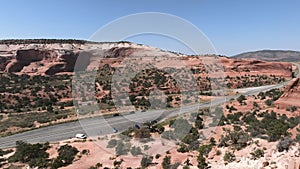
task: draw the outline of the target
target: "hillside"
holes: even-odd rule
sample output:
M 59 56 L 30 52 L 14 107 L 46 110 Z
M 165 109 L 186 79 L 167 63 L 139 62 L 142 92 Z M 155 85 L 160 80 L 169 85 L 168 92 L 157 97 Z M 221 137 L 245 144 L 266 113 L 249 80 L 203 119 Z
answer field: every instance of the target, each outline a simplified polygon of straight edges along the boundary
M 254 59 L 267 61 L 286 62 L 299 62 L 300 60 L 300 52 L 296 51 L 292 51 L 276 50 L 263 50 L 261 51 L 249 52 L 240 54 L 233 56 L 233 58 L 240 59 Z
M 218 89 L 226 88 L 232 89 L 267 85 L 281 83 L 291 79 L 296 68 L 291 63 L 281 62 L 270 62 L 252 59 L 247 60 L 209 55 L 190 56 L 161 50 L 153 47 L 126 42 L 108 42 L 98 43 L 74 40 L 12 40 L 0 41 L 0 123 L 0 137 L 35 128 L 79 119 L 77 112 L 90 114 L 94 116 L 103 115 L 117 118 L 123 113 L 138 114 L 135 110 L 155 109 L 151 103 L 164 102 L 168 108 L 174 108 L 198 101 L 209 101 L 223 96 Z M 39 144 L 35 145 L 20 142 L 15 150 L 4 150 L 2 154 L 10 153 L 0 159 L 0 167 L 18 166 L 25 168 L 29 165 L 36 166 L 63 166 L 57 159 L 65 157 L 61 151 L 65 149 L 73 149 L 74 156 L 65 168 L 98 168 L 102 167 L 115 168 L 137 168 L 141 165 L 145 168 L 177 168 L 205 168 L 209 166 L 213 168 L 271 168 L 298 167 L 300 131 L 299 120 L 300 104 L 293 104 L 299 97 L 299 80 L 295 77 L 285 89 L 276 89 L 249 96 L 242 95 L 222 105 L 192 111 L 175 119 L 167 119 L 160 123 L 155 119 L 136 127 L 116 128 L 123 132 L 118 132 L 96 138 L 89 136 L 88 141 L 81 141 L 74 138 L 44 145 Z M 80 62 L 83 69 L 88 71 L 81 74 L 74 74 L 74 68 L 76 61 Z M 22 157 L 26 157 L 37 149 L 45 156 L 31 156 L 31 161 L 22 161 Z M 194 89 L 198 93 L 187 98 L 183 93 Z M 95 81 L 80 81 L 82 77 L 95 76 Z M 76 102 L 81 102 L 82 106 L 75 111 L 73 103 L 73 97 Z M 187 85 L 183 87 L 179 83 L 190 84 L 194 79 L 198 88 Z M 101 111 L 94 110 L 94 102 L 88 101 L 95 98 L 97 106 Z M 71 85 L 75 77 L 80 79 L 75 87 Z M 156 97 L 157 90 L 163 94 L 163 98 Z M 127 104 L 120 109 L 116 109 L 117 104 Z M 86 88 L 86 83 L 92 84 L 92 88 Z M 192 77 L 188 76 L 186 69 L 190 71 Z M 232 96 L 238 93 L 225 93 Z M 121 100 L 113 100 L 113 96 Z M 222 115 L 219 120 L 217 114 Z M 149 113 L 148 110 L 140 113 Z M 149 65 L 153 63 L 156 67 Z
M 112 99 L 111 83 L 117 69 L 120 71 L 127 67 L 134 73 L 130 79 L 121 79 L 129 74 L 121 74 L 114 97 L 125 98 L 127 92 L 131 100 L 122 99 L 118 101 L 123 104 L 131 102 L 137 110 L 151 108 L 150 99 L 152 91 L 158 89 L 166 95 L 167 107 L 177 107 L 181 105 L 201 100 L 208 100 L 223 94 L 211 92 L 223 88 L 239 88 L 275 84 L 280 83 L 292 78 L 292 64 L 282 62 L 278 63 L 253 60 L 249 61 L 217 56 L 190 56 L 161 50 L 153 47 L 126 42 L 105 42 L 99 43 L 76 40 L 54 40 L 40 39 L 36 40 L 8 40 L 0 41 L 0 83 L 2 87 L 0 91 L 0 113 L 1 117 L 0 134 L 13 133 L 22 130 L 47 125 L 51 122 L 61 122 L 77 119 L 73 104 L 73 97 L 77 97 L 77 101 L 84 103 L 90 99 L 96 98 L 102 114 L 116 112 L 115 105 Z M 82 56 L 81 65 L 83 69 L 91 71 L 96 70 L 95 84 L 96 88 L 94 95 L 90 95 L 88 91 L 82 90 L 81 84 L 77 84 L 81 94 L 77 96 L 72 95 L 72 82 L 74 67 L 79 56 Z M 186 98 L 181 94 L 193 88 L 181 84 L 184 88 L 180 87 L 180 83 L 190 82 L 193 78 L 197 86 L 195 90 L 200 91 L 200 95 Z M 191 77 L 187 76 L 185 69 L 190 71 Z M 149 64 L 154 64 L 157 68 L 149 67 Z M 122 112 L 128 110 L 123 108 Z

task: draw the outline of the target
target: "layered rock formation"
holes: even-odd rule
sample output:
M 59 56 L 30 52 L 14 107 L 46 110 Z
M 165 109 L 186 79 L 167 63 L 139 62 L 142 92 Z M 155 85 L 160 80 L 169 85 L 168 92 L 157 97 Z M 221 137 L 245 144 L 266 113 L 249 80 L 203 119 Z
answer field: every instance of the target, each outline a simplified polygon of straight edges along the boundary
M 230 76 L 253 75 L 259 74 L 262 75 L 274 75 L 280 77 L 290 78 L 292 75 L 292 67 L 290 63 L 277 62 L 277 63 L 254 60 L 239 60 L 231 58 L 214 56 L 187 56 L 175 53 L 163 51 L 159 49 L 143 45 L 139 45 L 128 42 L 104 43 L 95 43 L 83 41 L 61 40 L 10 40 L 8 41 L 0 41 L 0 72 L 15 73 L 25 73 L 29 75 L 41 74 L 42 75 L 53 75 L 59 73 L 71 73 L 78 58 L 78 56 L 83 56 L 79 62 L 82 64 L 83 68 L 94 67 L 94 69 L 98 62 L 97 58 L 102 57 L 101 63 L 105 64 L 109 64 L 115 67 L 122 62 L 122 59 L 129 56 L 155 57 L 166 58 L 178 58 L 173 61 L 167 60 L 161 62 L 161 64 L 165 64 L 167 65 L 178 62 L 179 60 L 191 68 L 194 67 L 203 67 L 203 59 L 211 57 L 218 58 L 224 68 L 225 74 Z
M 300 79 L 298 78 L 294 78 L 286 87 L 284 93 L 275 103 L 276 107 L 283 109 L 290 109 L 293 107 L 300 107 L 300 101 L 299 103 L 300 97 Z

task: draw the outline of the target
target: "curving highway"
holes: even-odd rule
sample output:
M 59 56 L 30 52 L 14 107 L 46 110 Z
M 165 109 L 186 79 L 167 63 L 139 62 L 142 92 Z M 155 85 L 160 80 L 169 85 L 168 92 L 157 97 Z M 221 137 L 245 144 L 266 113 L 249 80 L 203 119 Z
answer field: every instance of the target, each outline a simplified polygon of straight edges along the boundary
M 78 133 L 86 133 L 90 136 L 99 136 L 113 133 L 113 128 L 116 128 L 120 131 L 126 130 L 129 127 L 149 121 L 156 119 L 161 121 L 168 117 L 170 117 L 190 112 L 202 108 L 219 105 L 224 103 L 231 99 L 234 99 L 240 96 L 241 94 L 246 95 L 254 95 L 271 89 L 283 87 L 289 83 L 289 81 L 280 84 L 247 88 L 233 90 L 239 94 L 232 96 L 228 96 L 224 98 L 212 100 L 212 101 L 186 106 L 180 108 L 168 109 L 162 111 L 160 110 L 155 110 L 143 112 L 136 112 L 133 114 L 127 114 L 115 117 L 106 118 L 102 117 L 96 117 L 85 119 L 79 121 L 60 124 L 55 125 L 41 128 L 17 134 L 5 137 L 0 138 L 0 148 L 14 147 L 16 141 L 21 140 L 31 143 L 55 142 L 65 140 L 74 137 Z M 298 68 L 300 70 L 300 64 L 295 64 Z M 299 70 L 297 77 L 300 77 Z

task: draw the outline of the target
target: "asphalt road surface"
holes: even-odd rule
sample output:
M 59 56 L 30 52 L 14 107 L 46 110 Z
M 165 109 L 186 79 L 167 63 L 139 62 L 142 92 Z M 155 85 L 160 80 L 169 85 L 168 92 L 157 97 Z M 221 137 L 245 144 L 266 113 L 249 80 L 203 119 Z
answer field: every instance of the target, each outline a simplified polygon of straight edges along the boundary
M 246 95 L 254 95 L 271 89 L 284 87 L 289 81 L 281 84 L 247 88 L 243 89 L 238 89 L 234 91 L 240 93 L 234 96 L 229 96 L 224 98 L 212 100 L 212 101 L 186 106 L 179 108 L 170 109 L 162 110 L 157 110 L 142 112 L 136 112 L 133 114 L 119 115 L 121 116 L 107 118 L 101 117 L 96 117 L 85 119 L 79 121 L 66 123 L 45 127 L 9 136 L 0 138 L 0 148 L 14 147 L 16 141 L 21 140 L 30 143 L 56 142 L 72 138 L 78 133 L 86 133 L 90 136 L 101 136 L 113 133 L 113 128 L 123 131 L 130 127 L 134 126 L 136 124 L 142 124 L 147 121 L 156 120 L 162 121 L 166 118 L 190 112 L 202 108 L 219 105 L 224 103 L 231 99 L 234 99 L 240 96 L 241 94 Z M 300 65 L 295 64 L 298 68 L 300 71 Z

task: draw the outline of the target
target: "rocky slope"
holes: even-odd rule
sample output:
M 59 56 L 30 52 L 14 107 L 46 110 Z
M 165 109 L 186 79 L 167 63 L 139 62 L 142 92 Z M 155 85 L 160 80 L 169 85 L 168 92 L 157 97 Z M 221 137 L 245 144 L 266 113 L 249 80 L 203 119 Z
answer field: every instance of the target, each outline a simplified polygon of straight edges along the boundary
M 300 95 L 300 79 L 298 78 L 294 78 L 286 87 L 284 93 L 275 103 L 276 107 L 279 108 L 283 109 L 287 109 L 291 111 L 295 111 L 295 107 L 300 107 L 300 101 L 299 103 Z
M 75 115 L 69 112 L 73 108 L 73 104 L 61 104 L 67 101 L 72 101 L 70 80 L 76 61 L 81 62 L 82 68 L 90 70 L 99 68 L 99 75 L 96 82 L 97 87 L 95 95 L 101 105 L 109 111 L 113 111 L 113 105 L 110 96 L 111 89 L 109 83 L 116 68 L 132 64 L 132 71 L 140 65 L 145 69 L 153 58 L 158 67 L 166 67 L 181 68 L 182 64 L 190 69 L 200 88 L 205 90 L 212 86 L 209 80 L 224 76 L 228 88 L 235 88 L 278 83 L 292 77 L 292 67 L 291 63 L 275 62 L 268 62 L 256 60 L 244 60 L 215 56 L 187 56 L 142 45 L 137 45 L 129 42 L 107 43 L 97 43 L 69 40 L 28 40 L 24 41 L 12 40 L 0 42 L 0 69 L 3 88 L 0 93 L 0 110 L 4 112 L 2 122 L 0 126 L 0 132 L 17 132 L 28 128 L 37 127 L 42 124 L 66 121 L 75 119 Z M 257 142 L 246 139 L 247 147 L 241 151 L 236 151 L 237 161 L 224 165 L 223 156 L 235 146 L 231 140 L 224 142 L 230 144 L 219 148 L 221 155 L 217 156 L 213 154 L 211 159 L 207 159 L 213 168 L 256 168 L 260 167 L 271 168 L 276 164 L 278 169 L 288 165 L 298 167 L 297 159 L 299 158 L 299 144 L 294 145 L 289 151 L 280 153 L 276 151 L 277 142 L 271 143 L 261 140 Z M 153 89 L 157 88 L 170 95 L 172 106 L 176 106 L 175 102 L 189 99 L 178 97 L 182 91 L 178 90 L 175 82 L 168 73 L 154 69 L 138 72 L 130 85 L 130 93 L 133 98 L 131 103 L 144 106 L 147 96 Z M 256 108 L 261 107 L 261 112 L 275 107 L 267 107 L 265 101 L 270 98 L 258 100 L 258 96 L 252 96 L 241 103 L 237 100 L 231 102 L 226 111 L 241 112 L 246 115 L 249 111 L 258 112 Z M 80 142 L 81 149 L 90 149 L 89 160 L 96 160 L 92 163 L 84 159 L 77 161 L 69 168 L 86 167 L 86 162 L 90 165 L 100 162 L 106 165 L 113 165 L 113 161 L 109 159 L 110 154 L 100 151 L 96 153 L 94 145 L 83 147 L 93 142 Z M 289 100 L 290 98 L 297 99 L 300 83 L 300 79 L 294 79 L 287 88 L 285 92 L 277 102 L 280 107 L 286 99 L 289 105 L 300 106 Z M 171 151 L 172 163 L 178 162 L 182 163 L 190 158 L 194 168 L 197 164 L 197 150 L 186 154 L 177 152 L 177 147 Z M 236 116 L 232 116 L 225 121 L 228 125 L 231 120 L 236 129 L 244 132 L 247 121 L 240 117 L 234 121 Z M 252 160 L 249 153 L 259 147 L 266 148 L 265 155 L 258 160 Z M 124 156 L 125 161 L 122 165 L 139 166 L 141 161 Z M 224 127 L 233 128 L 225 124 L 219 127 L 220 131 L 215 133 L 215 140 L 219 143 Z M 127 91 L 124 86 L 122 81 L 117 85 L 121 92 Z M 163 157 L 154 160 L 158 165 L 152 167 L 157 168 L 162 163 Z M 262 125 L 257 125 L 258 131 L 267 133 Z M 179 79 L 186 80 L 182 72 L 178 71 Z M 276 122 L 285 126 L 287 122 L 280 120 L 276 118 Z M 237 134 L 230 132 L 224 135 L 232 137 Z M 245 139 L 238 139 L 237 143 L 244 144 Z M 268 124 L 267 111 L 264 116 L 266 116 L 264 124 Z M 263 124 L 253 118 L 253 124 Z M 245 136 L 245 132 L 240 134 L 238 138 Z M 82 60 L 78 60 L 79 56 L 83 56 Z M 293 116 L 299 116 L 298 111 Z M 273 131 L 272 127 L 266 131 Z M 100 155 L 103 159 L 99 162 Z M 285 113 L 285 109 L 279 108 Z M 262 118 L 257 115 L 258 120 Z M 237 124 L 241 125 L 239 130 Z M 99 57 L 103 58 L 100 62 Z M 107 156 L 102 157 L 103 153 Z M 24 121 L 28 123 L 19 123 Z
M 162 51 L 158 49 L 147 46 L 134 44 L 129 42 L 107 43 L 96 43 L 84 41 L 68 40 L 4 40 L 0 42 L 0 72 L 17 73 L 24 73 L 30 75 L 40 74 L 45 75 L 50 75 L 67 72 L 72 72 L 76 61 L 79 55 L 85 55 L 86 57 L 84 65 L 88 67 L 94 64 L 95 58 L 101 56 L 105 58 L 114 59 L 123 58 L 133 54 L 147 56 L 149 53 L 157 57 L 183 57 L 183 55 Z M 287 77 L 291 77 L 291 65 L 286 63 L 272 63 L 253 60 L 249 61 L 245 60 L 238 60 L 230 58 L 222 57 L 221 58 L 222 63 L 225 68 L 226 73 L 238 75 L 245 74 L 270 74 Z M 182 58 L 187 64 L 189 66 L 199 67 L 203 61 L 204 56 L 199 57 L 196 56 Z M 115 60 L 119 64 L 122 60 Z M 109 63 L 109 61 L 102 61 L 102 63 Z

